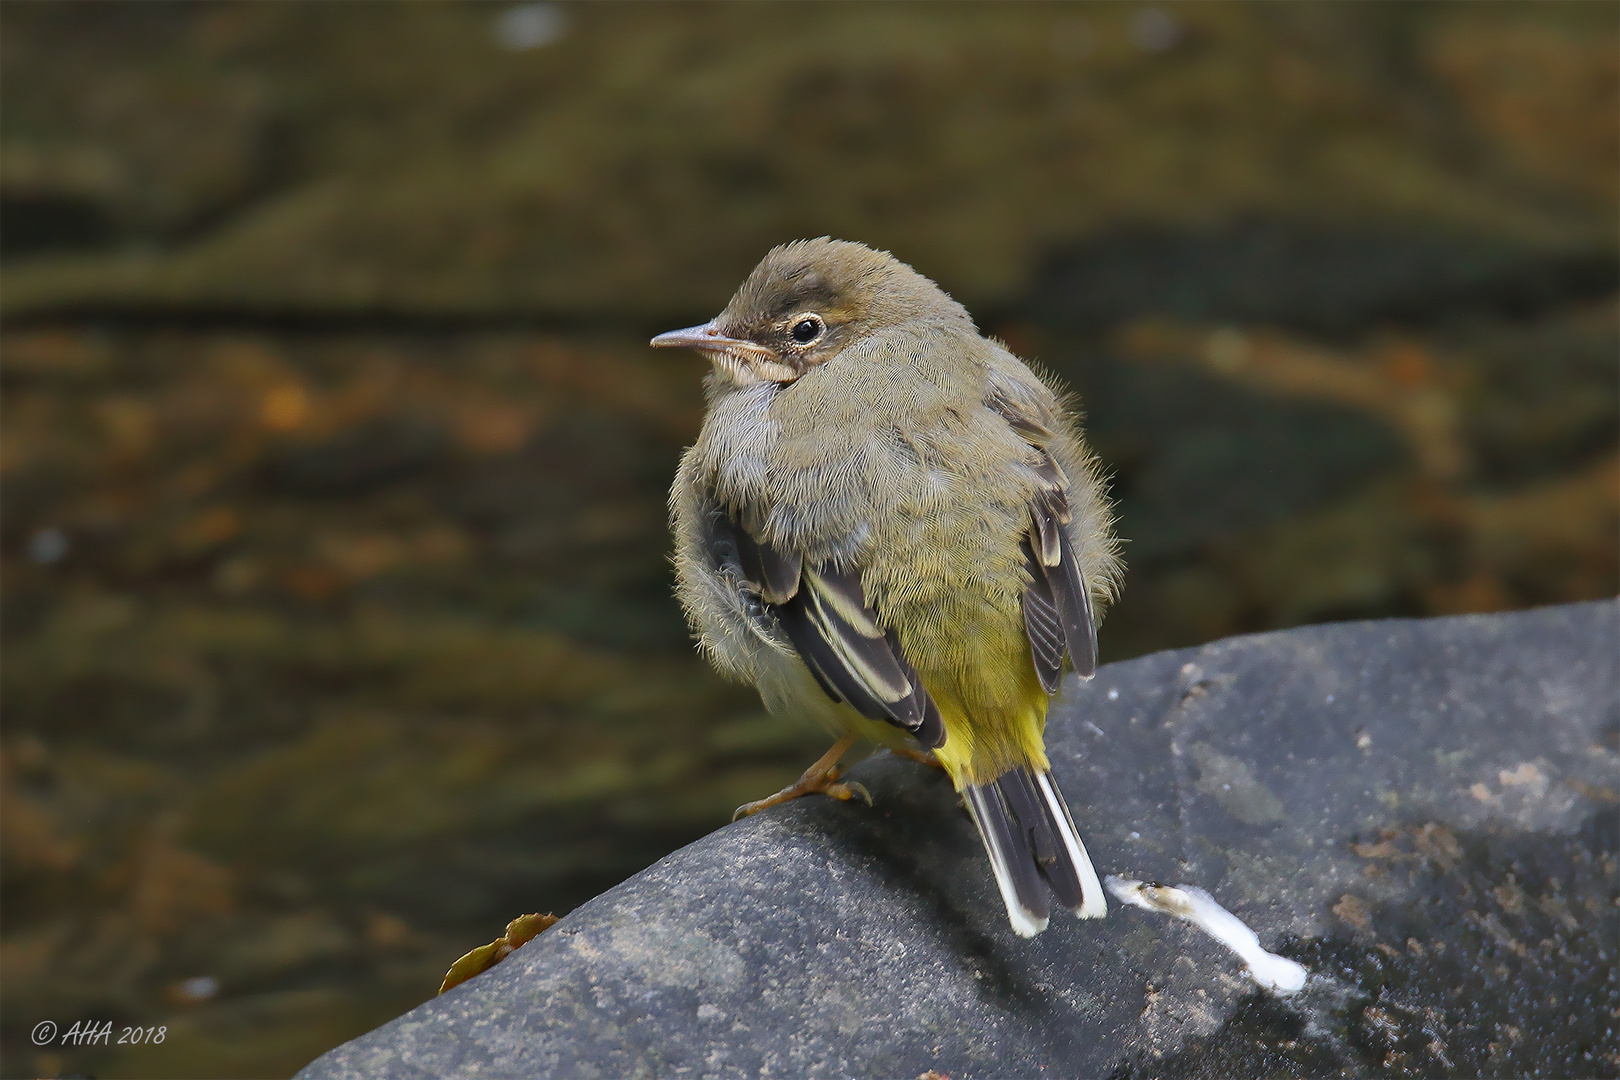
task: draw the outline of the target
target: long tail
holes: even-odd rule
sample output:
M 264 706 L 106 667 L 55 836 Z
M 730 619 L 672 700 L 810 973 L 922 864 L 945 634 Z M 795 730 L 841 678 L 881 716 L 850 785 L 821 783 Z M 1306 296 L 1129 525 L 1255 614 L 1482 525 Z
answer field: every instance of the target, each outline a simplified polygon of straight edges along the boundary
M 1050 774 L 1020 768 L 1009 771 L 987 785 L 968 785 L 964 790 L 968 806 L 986 848 L 1014 930 L 1022 936 L 1031 937 L 1047 928 L 1050 907 L 1047 890 L 1080 918 L 1103 917 L 1107 909 L 1104 892 L 1064 800 Z

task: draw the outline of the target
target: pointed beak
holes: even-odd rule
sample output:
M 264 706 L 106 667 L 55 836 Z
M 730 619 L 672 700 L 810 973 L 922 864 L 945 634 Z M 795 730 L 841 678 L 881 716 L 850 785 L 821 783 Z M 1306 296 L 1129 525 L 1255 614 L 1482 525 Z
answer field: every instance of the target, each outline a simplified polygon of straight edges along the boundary
M 777 358 L 771 350 L 752 342 L 728 337 L 720 333 L 713 320 L 701 325 L 662 333 L 651 339 L 650 346 L 657 348 L 691 348 L 707 353 L 722 353 L 744 360 L 750 357 L 771 362 Z

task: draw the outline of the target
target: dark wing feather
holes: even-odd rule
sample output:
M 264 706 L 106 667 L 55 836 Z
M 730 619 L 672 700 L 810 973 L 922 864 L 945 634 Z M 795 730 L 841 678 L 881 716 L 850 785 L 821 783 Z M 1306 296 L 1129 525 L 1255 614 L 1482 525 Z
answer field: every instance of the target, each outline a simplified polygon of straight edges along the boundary
M 801 594 L 782 607 L 795 607 L 804 617 L 795 623 L 812 631 L 816 639 L 818 660 L 829 655 L 832 664 L 822 664 L 824 672 L 839 686 L 845 699 L 870 718 L 893 717 L 909 728 L 915 721 L 908 707 L 913 699 L 913 686 L 899 665 L 882 631 L 871 620 L 862 600 L 859 607 L 851 608 L 846 590 L 852 584 L 858 589 L 858 582 L 840 580 L 825 568 L 821 572 L 805 570 Z
M 1090 595 L 1081 575 L 1072 540 L 1066 527 L 1070 516 L 1067 501 L 1061 491 L 1046 491 L 1032 503 L 1032 576 L 1043 577 L 1054 602 L 1069 656 L 1077 673 L 1086 678 L 1094 674 L 1097 660 L 1095 621 Z
M 743 567 L 742 546 L 738 536 L 744 535 L 725 511 L 716 505 L 710 504 L 705 508 L 700 517 L 701 535 L 708 559 L 725 577 L 749 579 Z M 768 614 L 764 603 L 756 592 L 743 592 L 741 596 L 747 616 L 756 623 L 768 623 Z
M 827 563 L 815 568 L 803 565 L 801 557 L 783 553 L 754 538 L 733 522 L 730 530 L 744 578 L 753 585 L 825 692 L 835 701 L 848 703 L 867 718 L 885 720 L 906 730 L 926 746 L 936 747 L 944 743 L 945 733 L 940 713 L 891 633 L 887 634 L 866 602 L 858 575 Z
M 823 638 L 809 625 L 802 605 L 794 604 L 773 609 L 779 624 L 789 637 L 800 657 L 824 691 L 834 702 L 843 703 L 849 700 L 850 680 L 838 678 L 839 670 L 838 658 Z
M 1078 560 L 1068 528 L 1072 515 L 1067 496 L 1069 479 L 1043 445 L 1052 437 L 1044 418 L 1032 416 L 1004 394 L 992 394 L 987 403 L 1005 418 L 1013 430 L 1029 442 L 1036 458 L 1029 465 L 1043 482 L 1043 489 L 1030 503 L 1031 528 L 1023 544 L 1030 581 L 1022 597 L 1025 626 L 1037 675 L 1047 694 L 1055 694 L 1061 682 L 1062 657 L 1066 651 L 1078 674 L 1087 678 L 1095 672 L 1097 657 L 1095 618 L 1090 591 L 1080 571 Z
M 918 718 L 915 726 L 904 724 L 919 742 L 930 748 L 936 748 L 944 744 L 946 735 L 942 718 L 936 703 L 928 693 L 912 665 L 907 660 L 896 636 L 891 629 L 886 637 L 894 656 L 913 687 L 912 702 L 908 707 Z
M 748 541 L 738 545 L 739 562 L 745 579 L 756 586 L 763 601 L 779 605 L 791 599 L 799 591 L 802 557 L 783 553 L 772 547 L 753 542 L 751 536 Z M 737 528 L 736 533 L 747 534 L 742 530 Z
M 1054 418 L 1049 408 L 1031 395 L 1027 388 L 1020 391 L 1007 384 L 993 385 L 986 399 L 986 404 L 1001 415 L 1016 432 L 1032 445 L 1043 446 L 1053 437 L 1052 427 Z
M 1044 690 L 1049 695 L 1055 694 L 1061 685 L 1062 665 L 1066 644 L 1063 627 L 1045 571 L 1035 556 L 1030 540 L 1026 538 L 1022 545 L 1032 580 L 1022 596 L 1024 621 L 1037 673 Z

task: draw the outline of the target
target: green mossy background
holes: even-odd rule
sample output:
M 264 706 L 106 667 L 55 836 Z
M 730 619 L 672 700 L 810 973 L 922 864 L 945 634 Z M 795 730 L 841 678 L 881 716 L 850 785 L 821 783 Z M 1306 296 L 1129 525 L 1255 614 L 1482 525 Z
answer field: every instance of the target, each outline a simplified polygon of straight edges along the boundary
M 427 997 L 452 960 L 527 910 L 562 912 L 727 819 L 731 807 L 782 784 L 824 747 L 819 732 L 764 717 L 752 695 L 716 680 L 694 654 L 671 596 L 662 493 L 701 416 L 696 362 L 647 351 L 647 335 L 710 316 L 768 246 L 827 233 L 888 247 L 964 300 L 983 325 L 1075 389 L 1119 500 L 1130 574 L 1101 636 L 1105 659 L 1322 619 L 1485 611 L 1611 595 L 1620 587 L 1616 267 L 1620 46 L 1613 6 L 1598 4 L 659 5 L 11 3 L 0 10 L 0 546 L 5 588 L 0 1069 L 6 1076 L 275 1076 Z M 27 1036 L 38 1019 L 167 1026 L 161 1046 L 37 1050 Z M 513 49 L 514 17 L 551 40 Z

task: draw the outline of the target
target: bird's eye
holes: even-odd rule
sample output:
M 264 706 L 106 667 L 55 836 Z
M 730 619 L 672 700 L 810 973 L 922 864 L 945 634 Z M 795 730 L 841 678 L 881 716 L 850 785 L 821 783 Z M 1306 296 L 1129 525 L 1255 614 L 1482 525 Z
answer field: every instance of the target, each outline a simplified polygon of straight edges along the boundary
M 790 333 L 792 338 L 800 344 L 806 344 L 812 341 L 821 333 L 823 326 L 822 321 L 817 317 L 812 315 L 801 319 L 792 326 Z

